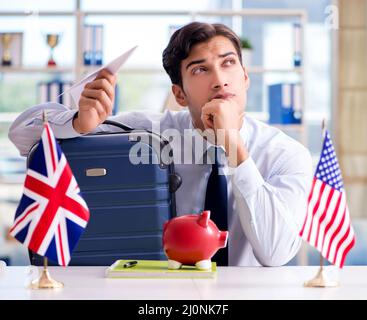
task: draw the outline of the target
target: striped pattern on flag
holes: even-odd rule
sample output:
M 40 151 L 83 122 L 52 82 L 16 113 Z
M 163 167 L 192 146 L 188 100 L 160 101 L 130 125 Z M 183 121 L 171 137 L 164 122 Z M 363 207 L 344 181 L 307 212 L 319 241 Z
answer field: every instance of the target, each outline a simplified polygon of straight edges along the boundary
M 323 256 L 333 264 L 342 269 L 347 255 L 355 243 L 355 235 L 352 227 L 340 170 L 334 148 L 330 137 L 327 131 L 326 132 L 323 147 L 308 199 L 308 205 L 307 212 L 303 226 L 300 232 L 300 236 L 311 245 L 315 247 Z
M 63 266 L 67 266 L 71 259 L 71 255 L 82 233 L 86 227 L 90 216 L 88 206 L 82 197 L 78 185 L 65 156 L 55 138 L 49 124 L 45 123 L 40 142 L 35 149 L 29 161 L 24 186 L 23 194 L 15 214 L 14 223 L 9 232 L 14 237 L 38 255 L 45 256 Z

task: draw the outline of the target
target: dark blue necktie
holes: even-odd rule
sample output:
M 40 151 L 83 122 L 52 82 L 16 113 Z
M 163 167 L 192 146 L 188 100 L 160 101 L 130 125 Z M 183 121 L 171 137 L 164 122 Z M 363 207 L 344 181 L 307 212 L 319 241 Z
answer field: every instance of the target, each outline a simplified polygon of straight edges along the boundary
M 214 221 L 220 231 L 228 231 L 227 212 L 227 180 L 225 175 L 220 173 L 219 168 L 223 166 L 223 161 L 220 161 L 223 155 L 223 151 L 217 147 L 213 150 L 215 154 L 215 160 L 212 166 L 212 171 L 209 177 L 206 193 L 204 210 L 210 210 L 211 213 L 210 218 Z M 226 248 L 220 248 L 216 253 L 211 260 L 216 262 L 218 266 L 228 266 L 228 242 Z

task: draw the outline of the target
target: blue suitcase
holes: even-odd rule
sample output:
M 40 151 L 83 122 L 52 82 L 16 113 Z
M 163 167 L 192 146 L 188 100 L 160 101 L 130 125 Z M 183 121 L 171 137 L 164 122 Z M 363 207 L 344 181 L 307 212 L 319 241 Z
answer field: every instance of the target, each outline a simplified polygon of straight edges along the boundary
M 107 266 L 119 259 L 135 259 L 158 260 L 166 259 L 162 246 L 162 229 L 164 222 L 176 216 L 175 193 L 181 184 L 181 177 L 175 173 L 173 161 L 170 161 L 172 154 L 169 143 L 159 135 L 146 130 L 136 130 L 116 122 L 106 120 L 104 124 L 119 126 L 124 132 L 110 133 L 103 132 L 70 139 L 58 140 L 81 190 L 82 195 L 90 210 L 90 220 L 76 247 L 73 252 L 69 265 L 96 265 Z M 148 164 L 133 164 L 129 159 L 129 152 L 133 146 L 140 148 L 140 159 L 154 159 Z M 31 265 L 43 265 L 43 257 L 30 252 Z M 28 157 L 28 162 L 32 155 L 32 149 Z

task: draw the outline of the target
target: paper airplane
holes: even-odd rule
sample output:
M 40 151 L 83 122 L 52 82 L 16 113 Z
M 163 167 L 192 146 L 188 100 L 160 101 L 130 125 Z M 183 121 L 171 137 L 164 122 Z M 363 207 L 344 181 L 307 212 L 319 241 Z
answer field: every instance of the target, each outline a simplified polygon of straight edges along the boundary
M 108 64 L 100 68 L 92 73 L 88 75 L 77 83 L 75 84 L 67 90 L 63 92 L 60 96 L 66 94 L 70 94 L 73 103 L 72 108 L 78 108 L 78 103 L 82 92 L 86 84 L 94 80 L 99 72 L 103 69 L 107 69 L 111 74 L 116 74 L 122 66 L 127 60 L 135 49 L 137 48 L 137 45 L 124 53 L 112 61 Z

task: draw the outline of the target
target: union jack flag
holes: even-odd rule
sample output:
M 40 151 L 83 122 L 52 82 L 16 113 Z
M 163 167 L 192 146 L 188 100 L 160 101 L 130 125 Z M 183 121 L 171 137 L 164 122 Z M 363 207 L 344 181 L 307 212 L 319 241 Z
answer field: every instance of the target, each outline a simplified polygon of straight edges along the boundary
M 15 215 L 14 224 L 9 233 L 35 253 L 47 257 L 60 265 L 65 266 L 70 262 L 72 252 L 89 220 L 89 209 L 80 194 L 80 190 L 64 155 L 54 136 L 49 124 L 45 122 L 41 139 L 34 152 L 29 162 L 24 185 L 24 191 Z
M 329 133 L 326 131 L 321 154 L 308 199 L 308 206 L 307 213 L 300 235 L 303 239 L 313 246 L 329 261 L 340 268 L 342 268 L 344 264 L 346 256 L 355 244 L 355 235 L 352 227 L 343 184 L 341 173 L 335 152 Z

